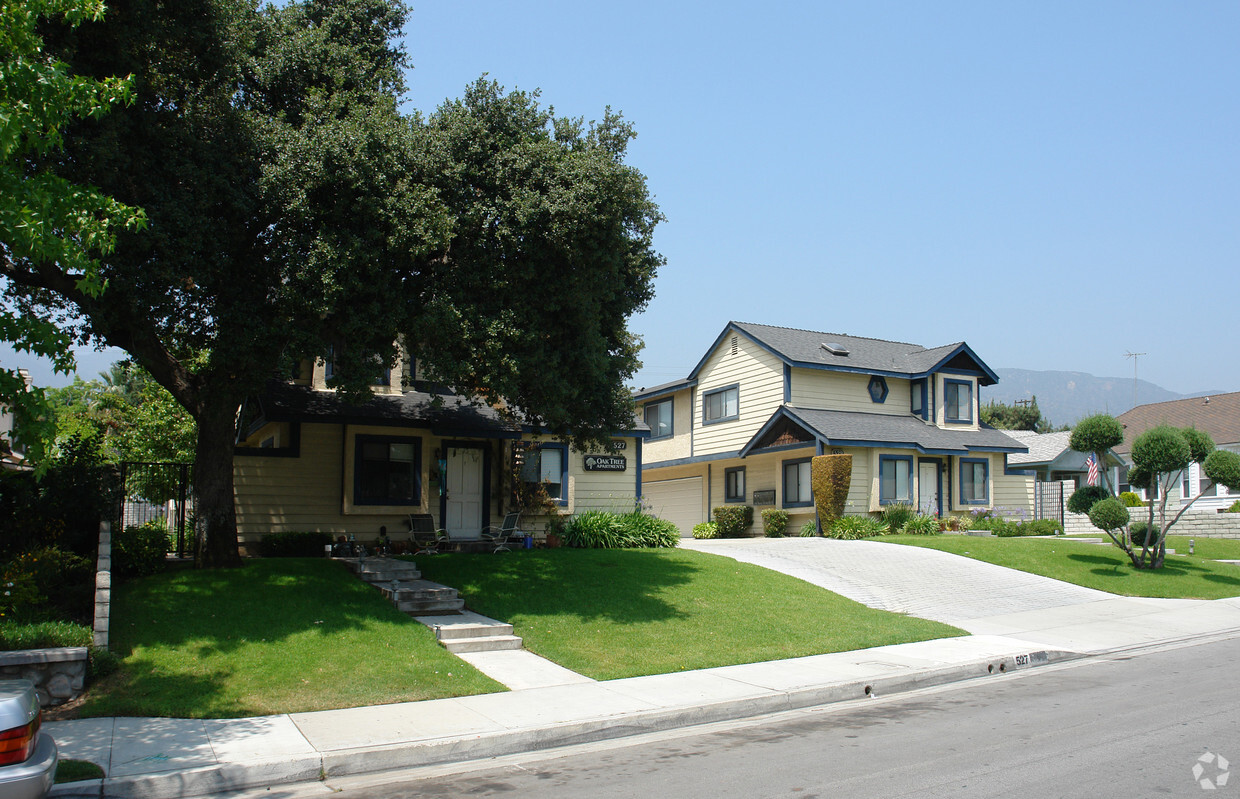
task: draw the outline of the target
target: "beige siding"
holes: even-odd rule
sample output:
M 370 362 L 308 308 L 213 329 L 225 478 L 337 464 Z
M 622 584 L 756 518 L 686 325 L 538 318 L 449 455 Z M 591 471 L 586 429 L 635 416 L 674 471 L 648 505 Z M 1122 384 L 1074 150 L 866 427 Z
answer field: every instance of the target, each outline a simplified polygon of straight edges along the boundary
M 742 334 L 736 333 L 737 350 L 734 355 L 731 348 L 732 335 L 726 336 L 699 373 L 694 406 L 694 456 L 736 451 L 745 445 L 783 402 L 783 363 Z M 738 418 L 732 421 L 703 425 L 702 420 L 703 397 L 710 391 L 739 383 Z
M 992 476 L 993 502 L 996 507 L 1013 510 L 1018 509 L 1023 510 L 1025 518 L 1033 518 L 1034 500 L 1034 476 L 1008 475 L 1003 472 L 1003 455 L 994 455 L 992 459 L 992 465 L 997 464 L 997 470 Z
M 643 461 L 651 463 L 690 457 L 693 453 L 691 449 L 694 395 L 693 389 L 685 389 L 670 395 L 673 402 L 673 434 L 672 438 L 646 442 L 643 451 Z M 648 403 L 643 401 L 642 407 Z M 659 400 L 667 398 L 662 396 Z
M 636 439 L 623 439 L 626 448 L 616 453 L 626 458 L 626 469 L 622 472 L 585 471 L 586 453 L 570 448 L 568 455 L 569 460 L 570 500 L 569 512 L 575 514 L 590 510 L 604 510 L 625 513 L 635 508 L 637 466 Z
M 650 469 L 644 469 L 642 474 L 643 486 L 651 482 L 689 478 L 702 478 L 702 486 L 706 486 L 708 472 L 713 471 L 714 463 L 698 463 L 688 465 Z M 703 519 L 710 520 L 710 503 L 707 496 L 707 490 L 702 490 L 700 513 Z
M 791 391 L 792 405 L 798 407 L 833 410 L 854 411 L 895 415 L 910 415 L 910 380 L 887 376 L 888 395 L 883 403 L 877 403 L 872 400 L 868 390 L 871 376 L 822 370 L 793 368 L 791 374 Z
M 300 430 L 300 457 L 239 456 L 234 459 L 234 483 L 239 532 L 244 542 L 269 532 L 321 531 L 370 537 L 377 535 L 380 525 L 385 525 L 393 536 L 407 531 L 406 514 L 419 510 L 415 508 L 347 517 L 343 512 L 346 485 L 341 475 L 344 450 L 342 428 L 338 425 L 303 424 Z M 423 463 L 425 468 L 426 456 L 424 448 Z
M 936 404 L 935 409 L 935 423 L 939 426 L 947 429 L 968 430 L 978 430 L 979 413 L 978 406 L 979 401 L 977 380 L 971 376 L 963 375 L 939 373 L 934 376 L 935 383 L 934 394 Z M 947 380 L 968 382 L 972 386 L 971 393 L 972 407 L 971 416 L 972 422 L 968 424 L 954 422 L 950 423 L 946 422 L 945 386 Z

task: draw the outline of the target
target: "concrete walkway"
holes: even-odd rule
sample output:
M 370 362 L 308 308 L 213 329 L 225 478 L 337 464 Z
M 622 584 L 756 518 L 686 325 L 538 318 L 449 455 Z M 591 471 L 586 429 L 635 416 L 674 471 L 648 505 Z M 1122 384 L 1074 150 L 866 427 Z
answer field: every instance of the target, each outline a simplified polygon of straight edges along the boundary
M 969 637 L 896 645 L 852 652 L 601 682 L 585 680 L 479 696 L 237 720 L 89 719 L 48 723 L 63 757 L 93 761 L 104 767 L 107 779 L 56 786 L 53 796 L 180 797 L 321 780 L 329 790 L 335 777 L 512 754 L 807 707 L 1008 672 L 1062 660 L 1158 643 L 1240 634 L 1240 599 L 1189 601 L 1125 599 L 925 549 L 869 542 L 784 539 L 686 542 L 688 546 L 765 564 L 873 605 L 947 621 L 976 633 Z M 514 659 L 504 666 L 516 682 L 521 668 Z

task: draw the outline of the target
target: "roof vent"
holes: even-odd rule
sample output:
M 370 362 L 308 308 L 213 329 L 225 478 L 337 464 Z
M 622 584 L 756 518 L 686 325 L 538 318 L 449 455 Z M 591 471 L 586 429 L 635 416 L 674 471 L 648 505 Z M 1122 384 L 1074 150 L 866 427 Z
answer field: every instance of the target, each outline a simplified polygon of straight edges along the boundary
M 849 355 L 849 350 L 841 344 L 832 342 L 833 343 L 824 343 L 820 346 L 831 354 L 837 356 L 845 356 Z

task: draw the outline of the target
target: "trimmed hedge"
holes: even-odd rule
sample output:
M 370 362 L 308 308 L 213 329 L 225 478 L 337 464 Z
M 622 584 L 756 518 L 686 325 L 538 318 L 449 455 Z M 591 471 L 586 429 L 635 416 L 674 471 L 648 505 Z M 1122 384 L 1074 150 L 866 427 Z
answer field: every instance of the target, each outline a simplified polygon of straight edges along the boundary
M 713 512 L 714 518 L 720 537 L 727 538 L 743 537 L 753 523 L 753 507 L 746 505 L 728 505 L 714 508 Z
M 766 537 L 784 537 L 789 519 L 789 513 L 785 510 L 773 508 L 769 508 L 761 511 L 761 515 L 764 533 Z
M 717 525 L 713 522 L 702 522 L 695 525 L 692 529 L 692 536 L 696 539 L 714 539 L 719 537 L 719 533 Z
M 817 513 L 824 526 L 829 526 L 833 520 L 840 518 L 844 512 L 851 483 L 852 465 L 852 456 L 847 454 L 814 456 L 811 461 L 811 487 Z
M 171 547 L 170 536 L 162 520 L 157 520 L 138 526 L 129 526 L 113 535 L 112 544 L 113 565 L 112 573 L 119 580 L 155 574 L 164 570 L 166 563 L 166 557 Z
M 1067 502 L 1067 508 L 1070 512 L 1087 514 L 1096 503 L 1111 496 L 1108 490 L 1101 486 L 1087 486 L 1079 487 L 1072 495 Z
M 271 533 L 263 536 L 259 543 L 259 552 L 262 557 L 322 557 L 326 547 L 333 543 L 333 536 L 329 532 L 305 532 L 287 532 Z

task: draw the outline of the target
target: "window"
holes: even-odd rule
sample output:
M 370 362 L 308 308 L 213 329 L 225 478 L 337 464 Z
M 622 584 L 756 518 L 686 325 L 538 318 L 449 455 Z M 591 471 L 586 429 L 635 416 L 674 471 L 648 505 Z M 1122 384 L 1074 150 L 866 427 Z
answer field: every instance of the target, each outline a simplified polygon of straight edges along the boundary
M 738 467 L 725 469 L 725 502 L 744 502 L 746 497 L 745 478 L 745 467 Z
M 420 458 L 421 440 L 417 438 L 370 436 L 359 435 L 356 439 L 355 460 L 355 480 L 354 503 L 360 505 L 420 505 Z
M 927 385 L 928 381 L 924 379 L 911 381 L 911 400 L 910 409 L 912 413 L 925 419 L 927 416 Z
M 651 430 L 651 440 L 670 437 L 673 435 L 673 400 L 669 398 L 665 400 L 650 403 L 645 406 L 644 419 Z
M 880 493 L 880 505 L 899 504 L 912 504 L 912 467 L 913 461 L 911 457 L 901 456 L 881 455 L 879 459 Z
M 972 409 L 972 383 L 967 381 L 945 380 L 944 407 L 946 420 L 950 422 L 963 423 L 971 423 L 973 418 Z
M 557 501 L 562 505 L 567 505 L 567 446 L 559 444 L 544 444 L 536 448 L 526 451 L 521 469 L 521 479 L 531 490 L 541 483 L 549 498 Z
M 783 507 L 806 507 L 812 505 L 811 474 L 810 458 L 783 462 Z
M 739 403 L 738 405 L 739 390 L 738 386 L 731 386 L 706 393 L 703 397 L 703 423 L 711 423 L 731 420 L 738 417 Z
M 1213 497 L 1219 495 L 1218 484 L 1212 481 L 1205 473 L 1201 464 L 1193 462 L 1182 474 L 1181 502 L 1185 502 L 1197 496 L 1197 492 L 1203 492 L 1202 497 Z M 1190 478 L 1193 474 L 1197 478 L 1195 483 Z
M 960 500 L 962 504 L 986 504 L 988 500 L 988 478 L 989 462 L 984 459 L 962 459 L 960 461 Z
M 868 391 L 873 402 L 879 404 L 884 403 L 888 393 L 888 387 L 885 379 L 881 376 L 871 376 L 868 386 Z

